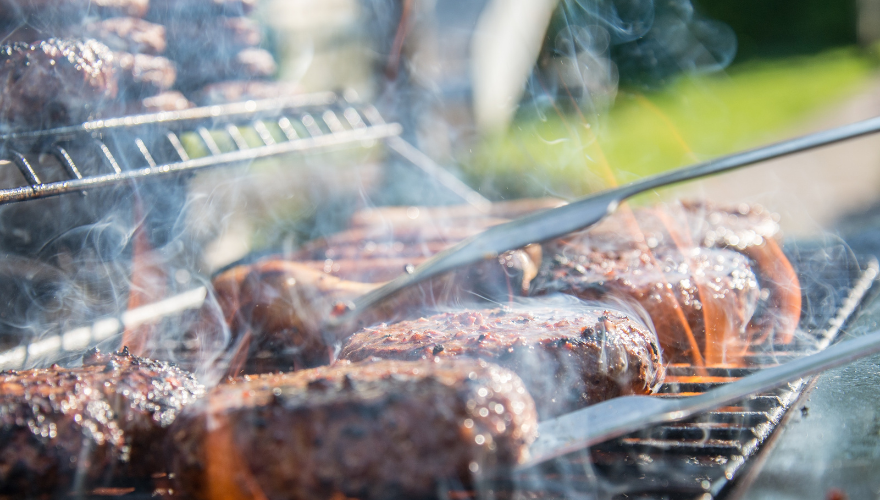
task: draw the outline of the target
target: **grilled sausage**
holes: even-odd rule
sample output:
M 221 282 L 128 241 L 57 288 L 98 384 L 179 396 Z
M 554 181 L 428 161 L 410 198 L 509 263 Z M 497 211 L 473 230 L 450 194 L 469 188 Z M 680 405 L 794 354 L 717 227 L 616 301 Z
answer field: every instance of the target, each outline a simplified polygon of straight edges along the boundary
M 117 354 L 104 355 L 95 350 L 85 356 L 81 368 L 57 368 L 0 373 L 0 495 L 31 497 L 46 495 L 66 495 L 75 485 L 82 489 L 107 485 L 110 480 L 122 476 L 148 477 L 151 473 L 163 471 L 164 451 L 162 444 L 168 427 L 183 407 L 201 396 L 203 389 L 193 376 L 169 364 L 132 356 L 125 350 Z
M 216 387 L 202 402 L 186 410 L 170 432 L 178 489 L 188 498 L 327 499 L 347 496 L 368 499 L 433 497 L 445 485 L 473 485 L 476 478 L 501 471 L 525 459 L 528 445 L 535 438 L 536 422 L 534 403 L 517 376 L 509 371 L 484 362 L 469 360 L 436 362 L 382 362 L 345 364 L 291 373 L 246 378 Z
M 641 323 L 625 313 L 604 307 L 591 307 L 576 301 L 535 301 L 508 309 L 466 310 L 367 328 L 351 336 L 344 344 L 339 357 L 353 362 L 374 358 L 410 360 L 422 359 L 473 358 L 484 359 L 514 371 L 520 376 L 535 399 L 540 417 L 546 418 L 625 394 L 649 394 L 656 390 L 662 380 L 663 368 L 656 336 Z

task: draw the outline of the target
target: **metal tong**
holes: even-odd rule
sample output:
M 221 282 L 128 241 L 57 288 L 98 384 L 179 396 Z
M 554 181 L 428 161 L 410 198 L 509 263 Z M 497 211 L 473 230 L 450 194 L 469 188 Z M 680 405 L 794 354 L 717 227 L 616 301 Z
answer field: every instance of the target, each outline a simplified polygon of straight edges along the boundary
M 492 227 L 479 234 L 435 255 L 417 267 L 410 274 L 404 274 L 382 286 L 357 298 L 345 308 L 343 312 L 329 318 L 325 324 L 327 330 L 331 331 L 356 319 L 359 314 L 404 289 L 442 273 L 486 259 L 496 257 L 503 252 L 533 243 L 543 242 L 593 225 L 614 211 L 621 202 L 637 194 L 662 187 L 739 168 L 779 157 L 812 149 L 880 131 L 880 116 L 871 119 L 792 139 L 747 151 L 738 153 L 649 177 L 609 190 L 588 196 L 564 206 L 548 210 Z
M 668 399 L 649 396 L 626 396 L 613 399 L 540 423 L 538 427 L 539 436 L 530 449 L 530 460 L 519 466 L 520 470 L 659 423 L 681 420 L 764 391 L 770 390 L 795 380 L 855 361 L 864 357 L 880 352 L 880 332 L 876 332 L 834 345 L 818 353 L 774 367 L 765 369 L 697 396 L 680 399 Z

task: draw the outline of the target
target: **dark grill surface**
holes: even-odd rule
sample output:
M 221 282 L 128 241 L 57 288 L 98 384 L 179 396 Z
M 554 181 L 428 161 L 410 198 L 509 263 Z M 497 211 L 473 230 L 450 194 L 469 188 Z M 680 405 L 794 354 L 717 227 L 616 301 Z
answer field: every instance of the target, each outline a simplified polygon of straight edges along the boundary
M 748 399 L 687 421 L 658 426 L 598 446 L 586 452 L 575 454 L 524 473 L 507 486 L 519 490 L 518 498 L 653 498 L 711 499 L 727 496 L 736 486 L 734 479 L 743 474 L 746 465 L 765 448 L 774 432 L 808 387 L 812 379 L 803 379 L 771 392 L 755 395 Z M 678 398 L 696 395 L 765 367 L 775 365 L 823 349 L 834 340 L 865 298 L 878 273 L 877 260 L 858 262 L 843 245 L 828 243 L 821 245 L 803 245 L 788 253 L 799 273 L 804 297 L 804 308 L 796 341 L 789 345 L 776 345 L 771 342 L 751 348 L 745 360 L 749 367 L 706 367 L 700 372 L 695 367 L 681 364 L 668 366 L 666 381 L 657 396 Z

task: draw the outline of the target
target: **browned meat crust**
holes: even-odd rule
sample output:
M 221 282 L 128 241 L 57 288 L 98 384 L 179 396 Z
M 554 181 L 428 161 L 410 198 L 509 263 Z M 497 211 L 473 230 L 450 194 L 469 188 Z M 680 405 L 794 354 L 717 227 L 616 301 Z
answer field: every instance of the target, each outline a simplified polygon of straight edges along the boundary
M 419 359 L 472 358 L 484 359 L 510 369 L 520 376 L 535 399 L 540 417 L 547 418 L 621 395 L 653 393 L 661 382 L 663 370 L 656 336 L 641 323 L 622 312 L 600 307 L 588 307 L 573 300 L 562 304 L 537 301 L 508 310 L 504 309 L 473 310 L 435 315 L 430 317 L 367 328 L 351 336 L 343 345 L 339 358 L 358 361 L 374 358 L 413 360 Z
M 16 128 L 29 127 L 45 128 L 85 120 L 117 97 L 118 88 L 115 73 L 113 55 L 106 46 L 94 40 L 82 41 L 68 41 L 52 39 L 32 45 L 19 43 L 0 47 L 0 121 L 4 126 Z
M 796 275 L 774 239 L 780 229 L 770 214 L 759 207 L 717 208 L 705 203 L 687 203 L 682 205 L 653 207 L 634 211 L 622 210 L 589 230 L 576 233 L 545 246 L 545 253 L 560 256 L 545 260 L 545 266 L 535 283 L 532 293 L 557 292 L 572 293 L 590 299 L 612 295 L 635 299 L 650 313 L 663 346 L 672 361 L 735 362 L 745 340 L 758 341 L 772 333 L 780 340 L 789 339 L 800 317 L 800 291 Z M 650 284 L 663 287 L 651 292 Z M 732 252 L 742 254 L 745 258 L 737 258 Z
M 80 489 L 100 486 L 116 476 L 146 476 L 161 469 L 162 445 L 167 429 L 182 408 L 200 396 L 204 390 L 190 374 L 165 363 L 132 356 L 125 350 L 117 354 L 104 355 L 94 351 L 85 357 L 83 367 L 71 369 L 58 368 L 0 373 L 0 494 L 18 497 L 56 494 L 64 496 L 77 480 Z
M 175 450 L 174 467 L 179 489 L 187 498 L 279 498 L 322 499 L 347 496 L 368 499 L 433 497 L 445 485 L 473 485 L 474 478 L 500 470 L 526 459 L 527 447 L 535 437 L 536 421 L 534 403 L 515 374 L 494 365 L 470 360 L 437 362 L 386 362 L 345 364 L 294 373 L 245 378 L 216 388 L 200 403 L 186 410 L 170 431 Z
M 105 44 L 113 51 L 139 54 L 156 55 L 162 54 L 167 46 L 165 26 L 148 22 L 138 18 L 130 17 L 115 17 L 112 18 L 88 23 L 81 27 L 74 27 L 69 30 L 72 37 L 87 37 L 95 39 Z
M 702 249 L 686 258 L 681 252 L 665 249 L 651 253 L 634 250 L 612 253 L 587 252 L 580 251 L 558 254 L 542 268 L 532 292 L 537 295 L 549 293 L 569 293 L 588 300 L 600 300 L 612 297 L 634 301 L 646 310 L 654 325 L 666 358 L 674 362 L 688 362 L 705 355 L 707 348 L 731 349 L 731 352 L 721 351 L 732 359 L 737 356 L 733 351 L 743 339 L 745 328 L 755 309 L 759 292 L 757 282 L 746 258 L 738 253 L 720 249 Z M 712 312 L 708 336 L 704 315 L 710 307 Z M 702 290 L 711 293 L 711 299 L 706 300 Z M 727 339 L 720 346 L 715 339 Z

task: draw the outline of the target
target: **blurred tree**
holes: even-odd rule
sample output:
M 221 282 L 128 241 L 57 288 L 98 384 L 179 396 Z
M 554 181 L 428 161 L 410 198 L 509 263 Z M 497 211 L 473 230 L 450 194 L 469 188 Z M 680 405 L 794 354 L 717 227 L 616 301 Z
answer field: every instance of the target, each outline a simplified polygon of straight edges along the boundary
M 707 17 L 721 21 L 730 26 L 736 34 L 738 42 L 737 62 L 750 59 L 814 53 L 829 48 L 854 44 L 858 42 L 857 21 L 859 9 L 855 0 L 695 0 L 697 11 Z M 864 23 L 880 25 L 880 19 L 863 19 Z M 862 8 L 863 16 L 870 16 L 870 11 Z M 861 4 L 870 4 L 870 1 L 862 1 Z

